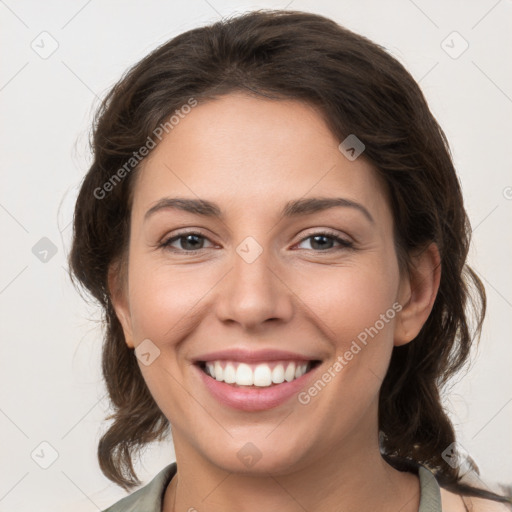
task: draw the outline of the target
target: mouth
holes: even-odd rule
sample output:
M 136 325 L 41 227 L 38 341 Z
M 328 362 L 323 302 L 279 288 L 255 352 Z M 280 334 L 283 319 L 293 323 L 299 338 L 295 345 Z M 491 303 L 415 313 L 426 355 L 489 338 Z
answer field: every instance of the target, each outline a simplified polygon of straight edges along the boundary
M 241 346 L 233 346 L 230 348 L 201 354 L 192 359 L 193 374 L 199 388 L 203 388 L 210 397 L 215 399 L 219 406 L 244 411 L 263 411 L 277 407 L 288 402 L 310 384 L 318 373 L 326 360 L 318 358 L 319 353 L 303 353 L 271 348 L 260 348 L 256 350 Z
M 233 360 L 212 360 L 208 361 L 196 361 L 196 365 L 204 374 L 218 382 L 222 382 L 236 388 L 244 388 L 253 389 L 274 387 L 293 382 L 308 373 L 321 364 L 321 360 L 282 360 L 258 362 L 244 362 Z

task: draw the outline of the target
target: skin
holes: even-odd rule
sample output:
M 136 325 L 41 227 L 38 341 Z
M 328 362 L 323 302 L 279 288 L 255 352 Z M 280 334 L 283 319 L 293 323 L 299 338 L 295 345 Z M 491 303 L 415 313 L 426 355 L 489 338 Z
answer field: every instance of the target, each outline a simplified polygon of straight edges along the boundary
M 164 496 L 163 512 L 190 510 L 214 512 L 277 510 L 284 512 L 345 510 L 417 512 L 420 492 L 417 476 L 396 471 L 381 458 L 378 443 L 378 394 L 394 346 L 408 343 L 417 335 L 431 311 L 440 281 L 439 253 L 434 243 L 415 257 L 410 274 L 400 273 L 393 238 L 393 218 L 383 182 L 363 155 L 351 162 L 338 149 L 339 142 L 313 107 L 294 100 L 275 101 L 233 93 L 196 106 L 165 138 L 146 160 L 135 184 L 126 282 L 113 269 L 109 278 L 113 301 L 129 347 L 134 348 L 147 338 L 159 348 L 161 354 L 148 366 L 138 363 L 152 396 L 171 423 L 178 470 Z M 363 331 L 396 303 L 403 307 L 307 406 L 294 399 L 267 411 L 247 412 L 230 409 L 213 399 L 196 374 L 191 361 L 201 353 L 239 346 L 251 349 L 273 348 L 303 353 L 322 360 L 321 376 Z M 371 222 L 356 208 L 339 207 L 295 218 L 281 219 L 278 214 L 287 201 L 307 197 L 345 197 L 364 205 L 375 221 Z M 144 215 L 160 198 L 176 196 L 215 201 L 225 214 L 223 221 L 173 209 L 161 210 L 144 221 Z M 193 255 L 183 238 L 173 242 L 174 251 L 157 246 L 184 229 L 201 233 L 202 249 Z M 235 250 L 247 236 L 252 236 L 264 251 L 249 265 Z M 236 454 L 248 441 L 255 445 L 262 456 L 254 466 L 246 468 Z M 311 236 L 328 230 L 355 244 L 350 250 L 327 238 L 325 248 L 315 246 Z

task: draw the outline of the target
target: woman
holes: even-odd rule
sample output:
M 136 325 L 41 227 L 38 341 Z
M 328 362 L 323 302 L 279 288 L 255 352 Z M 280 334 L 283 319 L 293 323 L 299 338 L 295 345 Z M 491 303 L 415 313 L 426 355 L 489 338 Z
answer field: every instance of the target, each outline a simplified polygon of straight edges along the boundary
M 76 205 L 70 265 L 76 279 L 103 305 L 107 327 L 103 355 L 103 372 L 114 411 L 112 425 L 100 440 L 98 455 L 103 474 L 128 490 L 139 484 L 132 466 L 132 452 L 171 433 L 177 457 L 146 486 L 112 506 L 108 511 L 352 510 L 411 511 L 506 510 L 510 499 L 461 481 L 468 464 L 457 449 L 453 427 L 441 404 L 440 388 L 466 362 L 473 338 L 465 308 L 469 300 L 478 309 L 475 331 L 478 335 L 486 308 L 483 284 L 465 263 L 471 232 L 445 136 L 430 112 L 421 91 L 408 72 L 379 46 L 323 17 L 299 12 L 259 11 L 186 32 L 158 48 L 130 70 L 108 95 L 98 113 L 93 138 L 94 161 L 83 183 Z

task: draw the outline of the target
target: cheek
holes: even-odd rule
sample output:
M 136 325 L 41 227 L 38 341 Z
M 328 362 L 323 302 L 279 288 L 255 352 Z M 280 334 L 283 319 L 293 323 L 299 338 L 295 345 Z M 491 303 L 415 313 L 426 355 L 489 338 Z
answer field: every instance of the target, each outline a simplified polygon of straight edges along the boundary
M 201 304 L 201 299 L 207 296 L 208 292 L 215 283 L 212 274 L 193 265 L 183 265 L 179 267 L 164 264 L 156 258 L 140 256 L 135 256 L 130 264 L 129 286 L 132 326 L 135 336 L 140 340 L 147 338 L 160 342 L 168 342 L 174 338 L 173 330 L 178 337 L 187 324 L 193 320 L 195 311 Z
M 362 340 L 369 329 L 373 332 L 373 337 L 377 336 L 373 327 L 377 328 L 379 338 L 389 337 L 392 332 L 393 322 L 397 312 L 393 308 L 396 298 L 398 278 L 398 269 L 394 267 L 392 260 L 388 266 L 385 260 L 371 264 L 348 267 L 331 268 L 324 272 L 318 272 L 308 280 L 303 280 L 301 288 L 304 301 L 324 326 L 326 335 L 330 338 L 335 337 L 335 342 L 339 350 L 346 350 L 352 341 L 358 337 Z
M 317 324 L 325 337 L 330 340 L 335 353 L 332 364 L 320 378 L 329 380 L 329 391 L 314 405 L 322 410 L 322 403 L 329 411 L 337 410 L 340 403 L 344 404 L 339 417 L 335 415 L 337 424 L 347 421 L 343 414 L 356 419 L 376 397 L 383 379 L 386 374 L 393 348 L 394 328 L 397 311 L 400 307 L 396 301 L 398 277 L 398 269 L 393 259 L 381 258 L 364 264 L 334 269 L 316 274 L 303 290 L 307 298 L 307 304 L 318 319 Z M 309 397 L 317 392 L 313 390 L 305 390 Z M 331 435 L 336 436 L 335 428 Z M 321 384 L 317 388 L 322 389 Z

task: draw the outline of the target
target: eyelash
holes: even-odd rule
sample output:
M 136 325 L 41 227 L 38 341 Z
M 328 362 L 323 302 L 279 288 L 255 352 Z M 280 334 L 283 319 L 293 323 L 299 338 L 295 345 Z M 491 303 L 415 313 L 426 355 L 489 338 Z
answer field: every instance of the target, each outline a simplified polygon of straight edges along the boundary
M 337 250 L 355 250 L 353 242 L 351 242 L 338 236 L 336 233 L 328 231 L 323 231 L 310 234 L 299 241 L 299 244 L 310 238 L 318 236 L 323 236 L 331 239 L 339 243 L 341 247 L 322 250 L 318 250 L 310 249 L 315 252 L 320 253 L 326 253 Z M 195 231 L 185 231 L 177 234 L 159 244 L 157 247 L 175 252 L 179 252 L 189 254 L 196 254 L 207 248 L 191 250 L 178 249 L 171 247 L 171 243 L 187 236 L 194 235 L 208 240 L 208 238 L 200 233 Z

